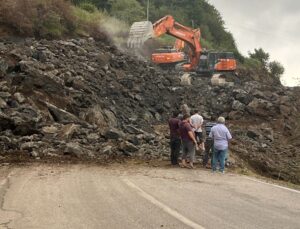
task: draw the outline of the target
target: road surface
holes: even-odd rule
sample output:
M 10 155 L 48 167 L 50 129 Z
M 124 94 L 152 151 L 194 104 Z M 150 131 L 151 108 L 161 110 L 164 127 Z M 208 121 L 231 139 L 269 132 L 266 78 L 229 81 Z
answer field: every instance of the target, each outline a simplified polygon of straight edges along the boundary
M 257 181 L 247 177 L 231 174 L 214 174 L 200 169 L 192 170 L 176 168 L 160 168 L 137 166 L 111 166 L 107 167 L 80 165 L 35 165 L 31 166 L 12 168 L 0 167 L 0 228 L 43 229 L 92 229 L 107 228 L 111 229 L 160 228 L 197 228 L 201 229 L 228 228 L 245 229 L 256 228 L 300 228 L 300 192 L 286 189 Z

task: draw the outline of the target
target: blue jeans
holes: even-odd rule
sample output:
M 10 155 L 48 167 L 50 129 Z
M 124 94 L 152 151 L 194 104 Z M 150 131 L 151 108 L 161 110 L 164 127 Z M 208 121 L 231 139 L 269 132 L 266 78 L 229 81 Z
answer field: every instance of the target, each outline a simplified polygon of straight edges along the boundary
M 228 149 L 222 150 L 218 150 L 214 148 L 213 150 L 212 167 L 213 171 L 216 171 L 218 162 L 220 162 L 220 171 L 223 172 L 225 167 L 225 160 L 227 153 Z

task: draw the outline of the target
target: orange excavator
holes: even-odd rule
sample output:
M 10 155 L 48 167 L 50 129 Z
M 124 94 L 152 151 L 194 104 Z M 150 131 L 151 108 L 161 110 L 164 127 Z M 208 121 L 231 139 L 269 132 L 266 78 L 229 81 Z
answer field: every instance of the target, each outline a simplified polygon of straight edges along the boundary
M 175 66 L 186 61 L 187 59 L 185 54 L 183 51 L 185 45 L 184 41 L 180 40 L 181 39 L 176 39 L 174 46 L 166 46 L 162 48 L 156 49 L 152 56 L 151 55 L 152 62 L 160 66 L 161 68 L 166 69 L 170 69 L 175 68 Z
M 201 74 L 204 73 L 214 74 L 217 73 L 234 72 L 236 69 L 236 61 L 232 52 L 223 52 L 207 51 L 202 49 L 200 41 L 201 34 L 199 29 L 195 29 L 184 26 L 177 22 L 175 20 L 172 16 L 168 15 L 159 20 L 153 24 L 149 21 L 135 22 L 131 27 L 127 44 L 128 44 L 128 47 L 134 48 L 138 48 L 142 46 L 144 42 L 149 39 L 161 36 L 165 34 L 171 35 L 184 43 L 188 45 L 189 49 L 188 56 L 188 62 L 182 65 L 184 71 L 190 72 L 193 71 Z

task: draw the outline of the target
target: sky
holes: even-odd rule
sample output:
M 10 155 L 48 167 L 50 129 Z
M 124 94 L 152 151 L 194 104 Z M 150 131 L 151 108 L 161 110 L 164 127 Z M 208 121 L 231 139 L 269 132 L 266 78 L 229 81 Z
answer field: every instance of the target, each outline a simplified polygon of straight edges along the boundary
M 289 86 L 293 86 L 299 81 L 295 79 L 300 77 L 300 0 L 229 0 L 207 0 L 213 5 L 214 5 L 221 14 L 225 22 L 225 26 L 233 35 L 236 41 L 238 47 L 242 54 L 247 55 L 248 51 L 252 51 L 256 48 L 261 48 L 270 54 L 270 59 L 279 61 L 285 68 L 285 72 L 282 78 L 282 84 Z

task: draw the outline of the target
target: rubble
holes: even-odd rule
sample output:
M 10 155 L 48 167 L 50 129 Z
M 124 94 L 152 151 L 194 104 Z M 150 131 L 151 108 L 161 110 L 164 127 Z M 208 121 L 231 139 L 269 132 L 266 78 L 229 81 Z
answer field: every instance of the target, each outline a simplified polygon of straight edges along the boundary
M 209 77 L 191 77 L 191 84 L 182 84 L 177 73 L 163 72 L 146 62 L 125 54 L 109 44 L 89 39 L 72 39 L 64 41 L 27 39 L 20 42 L 0 41 L 0 154 L 2 158 L 17 152 L 30 153 L 34 158 L 61 157 L 68 155 L 76 157 L 87 157 L 100 160 L 112 156 L 132 156 L 148 159 L 168 158 L 169 153 L 167 132 L 158 132 L 154 130 L 157 125 L 165 124 L 174 109 L 179 109 L 182 104 L 186 103 L 192 108 L 199 108 L 204 118 L 214 120 L 220 115 L 228 119 L 229 126 L 236 142 L 232 146 L 232 153 L 237 156 L 231 162 L 237 163 L 236 158 L 243 160 L 258 171 L 276 178 L 300 184 L 300 157 L 299 142 L 293 138 L 299 126 L 299 89 L 285 88 L 277 82 L 241 71 L 231 83 L 220 86 L 212 86 Z

